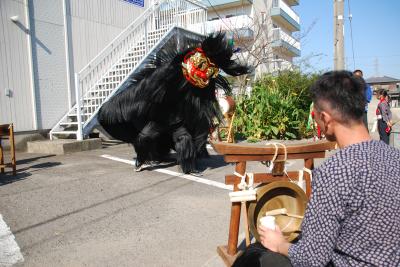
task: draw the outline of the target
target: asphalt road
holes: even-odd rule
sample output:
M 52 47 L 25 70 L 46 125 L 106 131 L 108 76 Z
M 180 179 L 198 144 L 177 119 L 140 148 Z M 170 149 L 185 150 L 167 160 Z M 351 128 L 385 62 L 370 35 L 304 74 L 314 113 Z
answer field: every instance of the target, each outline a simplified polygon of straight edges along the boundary
M 200 168 L 203 172 L 203 178 L 211 184 L 192 181 L 182 177 L 177 166 L 172 162 L 163 164 L 162 169 L 171 173 L 161 173 L 157 170 L 146 170 L 137 173 L 129 163 L 112 160 L 110 156 L 131 162 L 133 155 L 133 149 L 125 144 L 107 146 L 102 149 L 61 156 L 17 153 L 19 174 L 14 178 L 9 174 L 0 176 L 0 213 L 12 232 L 24 258 L 17 266 L 204 266 L 220 267 L 224 266 L 221 259 L 217 256 L 216 247 L 227 243 L 230 212 L 229 190 L 223 188 L 224 176 L 233 173 L 234 167 L 225 163 L 220 155 L 214 155 L 200 161 Z M 249 164 L 248 171 L 265 171 L 265 166 L 257 162 Z M 299 169 L 302 163 L 292 161 L 288 163 L 288 170 Z

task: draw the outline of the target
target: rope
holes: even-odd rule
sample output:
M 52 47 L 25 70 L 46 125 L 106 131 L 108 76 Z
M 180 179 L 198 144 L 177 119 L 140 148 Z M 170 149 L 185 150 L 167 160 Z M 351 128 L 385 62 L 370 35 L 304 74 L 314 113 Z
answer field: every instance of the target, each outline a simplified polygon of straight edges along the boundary
M 238 184 L 238 188 L 242 190 L 252 189 L 254 184 L 254 173 L 245 173 L 242 175 L 235 171 L 234 170 L 234 175 L 241 178 L 241 182 Z M 246 179 L 247 175 L 249 178 L 249 183 L 247 184 L 245 179 Z
M 241 190 L 244 190 L 246 188 L 247 184 L 245 180 L 246 176 L 246 173 L 243 174 L 245 175 L 241 175 L 235 171 L 234 174 L 236 176 L 237 176 L 241 178 L 241 182 L 238 184 L 238 188 Z
M 272 163 L 275 162 L 278 155 L 278 150 L 279 150 L 278 146 L 281 146 L 284 150 L 284 159 L 281 161 L 286 161 L 287 159 L 287 149 L 286 145 L 282 143 L 278 143 L 274 142 L 275 143 L 266 143 L 266 145 L 273 145 L 275 148 L 274 156 L 271 161 Z
M 240 190 L 240 191 L 229 192 L 230 201 L 233 202 L 242 202 L 252 201 L 256 200 L 256 191 L 253 187 L 254 181 L 254 174 L 252 173 L 246 173 L 243 175 L 240 174 L 235 171 L 234 174 L 235 175 L 241 178 L 241 182 L 237 185 Z M 246 176 L 250 179 L 248 185 L 245 180 Z
M 312 181 L 312 171 L 309 169 L 305 167 L 304 166 L 302 170 L 299 170 L 299 176 L 298 181 L 292 181 L 292 180 L 290 181 L 295 183 L 302 188 L 305 193 L 306 191 L 306 186 L 305 182 L 303 178 L 304 174 L 304 172 L 307 172 L 310 176 L 310 181 Z
M 280 161 L 281 163 L 281 161 L 285 162 L 287 159 L 287 148 L 285 144 L 281 143 L 278 143 L 274 142 L 272 143 L 267 143 L 264 145 L 273 145 L 275 148 L 274 156 L 273 157 L 270 161 L 262 162 L 264 164 L 272 170 L 273 168 L 273 163 L 275 162 L 278 155 L 278 150 L 279 150 L 278 146 L 279 146 L 283 147 L 284 151 L 284 159 Z

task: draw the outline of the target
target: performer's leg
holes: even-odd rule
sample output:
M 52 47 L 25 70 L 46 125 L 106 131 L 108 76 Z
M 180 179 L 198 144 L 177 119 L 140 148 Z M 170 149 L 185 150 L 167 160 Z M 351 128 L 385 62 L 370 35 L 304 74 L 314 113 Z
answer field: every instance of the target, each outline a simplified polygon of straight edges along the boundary
M 147 161 L 154 160 L 158 158 L 158 152 L 157 150 L 158 144 L 157 140 L 160 136 L 162 132 L 162 127 L 155 122 L 149 122 L 141 131 L 138 135 L 133 144 L 137 155 L 136 162 L 135 166 L 137 171 L 140 171 L 143 164 Z
M 193 144 L 192 137 L 184 127 L 180 127 L 174 131 L 172 136 L 176 153 L 177 153 L 177 160 L 181 167 L 184 173 L 189 173 L 195 169 L 195 158 L 196 152 L 195 148 Z
M 198 122 L 195 129 L 192 134 L 193 138 L 193 142 L 196 150 L 196 156 L 199 157 L 207 157 L 209 156 L 208 152 L 206 148 L 207 141 L 210 129 L 210 125 L 207 120 L 208 119 L 203 119 L 198 121 Z
M 172 137 L 168 134 L 163 133 L 158 139 L 158 144 L 156 148 L 157 152 L 157 158 L 154 160 L 161 161 L 166 160 L 170 152 L 170 150 L 174 148 L 172 140 Z
M 194 137 L 193 140 L 196 151 L 196 156 L 199 157 L 209 157 L 209 154 L 206 148 L 208 133 L 206 134 L 204 133 Z

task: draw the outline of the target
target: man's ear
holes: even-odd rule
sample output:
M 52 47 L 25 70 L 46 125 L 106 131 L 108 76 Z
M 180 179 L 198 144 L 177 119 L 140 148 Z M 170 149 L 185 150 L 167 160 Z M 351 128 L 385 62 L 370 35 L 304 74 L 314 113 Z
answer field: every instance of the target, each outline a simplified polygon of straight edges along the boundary
M 328 131 L 330 127 L 328 126 L 331 126 L 333 119 L 332 115 L 328 112 L 324 111 L 321 111 L 320 114 L 321 121 L 322 121 L 324 125 L 325 131 L 326 132 Z

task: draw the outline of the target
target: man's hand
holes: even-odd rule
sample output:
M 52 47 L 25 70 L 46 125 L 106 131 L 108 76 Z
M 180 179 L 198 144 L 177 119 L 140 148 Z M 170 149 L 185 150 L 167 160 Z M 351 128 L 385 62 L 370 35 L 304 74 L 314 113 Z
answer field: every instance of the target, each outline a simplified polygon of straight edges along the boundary
M 277 252 L 286 256 L 288 255 L 288 251 L 290 244 L 286 240 L 280 230 L 278 226 L 277 225 L 275 230 L 273 230 L 266 228 L 261 225 L 260 225 L 258 229 L 258 232 L 260 236 L 260 240 L 262 245 L 268 249 L 274 252 Z

